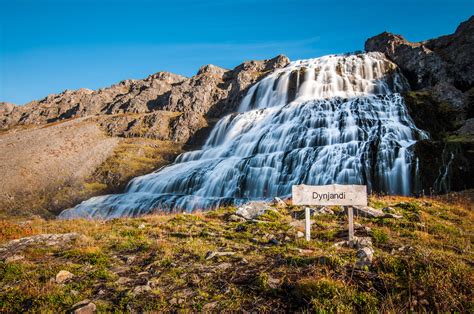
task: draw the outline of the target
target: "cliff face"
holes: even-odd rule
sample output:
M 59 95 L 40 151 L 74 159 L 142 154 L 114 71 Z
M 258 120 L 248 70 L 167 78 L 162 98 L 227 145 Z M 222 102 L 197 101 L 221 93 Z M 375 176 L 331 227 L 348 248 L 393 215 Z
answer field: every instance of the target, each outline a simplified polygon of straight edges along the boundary
M 403 36 L 385 32 L 367 40 L 365 44 L 365 50 L 383 52 L 398 65 L 410 83 L 412 90 L 404 95 L 410 113 L 418 127 L 428 131 L 430 135 L 430 140 L 419 142 L 415 148 L 420 161 L 419 178 L 420 191 L 446 192 L 450 190 L 459 190 L 474 187 L 472 178 L 474 174 L 474 135 L 472 129 L 474 114 L 474 16 L 459 25 L 454 34 L 444 36 L 416 43 L 407 41 Z

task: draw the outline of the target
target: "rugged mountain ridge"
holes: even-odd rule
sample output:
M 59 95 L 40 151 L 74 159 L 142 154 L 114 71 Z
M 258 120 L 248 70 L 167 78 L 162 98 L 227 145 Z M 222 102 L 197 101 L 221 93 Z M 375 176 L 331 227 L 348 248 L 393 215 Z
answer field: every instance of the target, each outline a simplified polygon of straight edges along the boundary
M 19 125 L 34 125 L 51 123 L 67 119 L 97 115 L 105 117 L 102 123 L 111 135 L 126 136 L 136 135 L 155 138 L 165 138 L 162 134 L 156 136 L 153 129 L 162 126 L 164 121 L 174 132 L 166 138 L 178 142 L 186 142 L 199 129 L 206 126 L 206 118 L 216 118 L 236 108 L 247 88 L 273 70 L 287 65 L 290 61 L 284 56 L 278 56 L 269 60 L 245 62 L 234 69 L 229 70 L 212 65 L 208 65 L 201 67 L 196 75 L 190 78 L 166 72 L 159 72 L 141 80 L 126 80 L 112 86 L 95 91 L 83 88 L 75 91 L 67 90 L 59 94 L 50 95 L 40 100 L 31 102 L 23 106 L 15 106 L 4 102 L 0 107 L 0 128 L 6 129 Z M 170 111 L 176 113 L 175 119 L 169 120 L 161 111 Z M 142 134 L 137 134 L 132 130 L 138 126 L 142 130 Z M 109 115 L 119 115 L 110 120 Z

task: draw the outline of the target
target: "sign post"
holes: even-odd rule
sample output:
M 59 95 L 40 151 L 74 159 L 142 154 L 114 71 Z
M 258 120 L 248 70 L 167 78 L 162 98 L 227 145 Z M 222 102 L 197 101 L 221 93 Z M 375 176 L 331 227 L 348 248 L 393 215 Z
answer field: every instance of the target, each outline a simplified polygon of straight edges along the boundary
M 306 207 L 305 210 L 305 237 L 306 241 L 310 241 L 310 232 L 311 228 L 310 215 L 310 208 Z
M 333 205 L 346 206 L 348 215 L 348 227 L 349 241 L 354 239 L 353 206 L 367 206 L 367 187 L 364 185 L 341 185 L 335 184 L 333 185 L 318 186 L 300 185 L 294 185 L 292 188 L 292 193 L 293 205 L 306 205 L 329 206 Z M 310 208 L 305 208 L 305 230 L 306 240 L 310 241 Z
M 351 241 L 354 239 L 354 231 L 353 214 L 353 208 L 354 207 L 350 206 L 347 208 L 348 216 L 348 240 Z

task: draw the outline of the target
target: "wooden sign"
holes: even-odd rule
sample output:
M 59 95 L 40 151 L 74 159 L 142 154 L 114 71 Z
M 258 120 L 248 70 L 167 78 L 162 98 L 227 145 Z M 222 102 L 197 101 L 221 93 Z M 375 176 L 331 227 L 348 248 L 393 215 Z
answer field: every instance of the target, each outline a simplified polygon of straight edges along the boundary
M 296 185 L 292 186 L 292 195 L 293 205 L 308 205 L 325 206 L 330 205 L 353 206 L 367 206 L 367 189 L 366 185 L 344 185 L 334 184 L 332 185 L 317 186 L 303 185 Z

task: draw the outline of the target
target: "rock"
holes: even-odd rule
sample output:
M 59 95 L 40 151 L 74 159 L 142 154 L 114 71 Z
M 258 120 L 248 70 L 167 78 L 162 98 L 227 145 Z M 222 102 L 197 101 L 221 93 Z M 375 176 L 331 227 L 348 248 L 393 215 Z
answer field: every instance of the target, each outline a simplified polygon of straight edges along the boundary
M 392 207 L 386 207 L 382 209 L 383 212 L 388 213 L 396 213 L 396 210 Z
M 206 254 L 205 259 L 208 260 L 209 260 L 215 257 L 222 256 L 228 256 L 233 255 L 236 253 L 234 252 L 222 252 L 212 251 L 208 251 Z
M 217 266 L 216 267 L 217 270 L 225 270 L 232 267 L 232 264 L 230 263 L 225 262 L 223 263 L 222 263 Z
M 143 223 L 139 225 L 138 228 L 139 229 L 144 229 L 145 228 L 145 224 Z
M 382 218 L 387 218 L 400 219 L 404 217 L 401 215 L 394 214 L 390 213 L 386 213 Z
M 115 283 L 119 285 L 124 285 L 128 283 L 132 282 L 132 279 L 125 277 L 120 277 Z
M 296 236 L 298 238 L 303 238 L 305 235 L 303 232 L 299 231 L 297 231 Z
M 459 135 L 463 135 L 474 136 L 474 118 L 469 118 L 471 119 L 467 119 L 464 123 L 456 132 Z
M 133 289 L 132 294 L 135 296 L 148 292 L 150 292 L 152 290 L 150 286 L 147 284 L 148 285 L 143 285 L 137 286 Z
M 90 314 L 95 312 L 96 310 L 96 305 L 88 300 L 84 300 L 82 301 L 77 303 L 72 306 L 71 312 L 75 314 Z
M 298 249 L 298 252 L 303 255 L 310 255 L 314 254 L 314 251 L 309 249 Z
M 305 220 L 294 220 L 289 223 L 290 227 L 297 229 L 304 229 L 305 227 Z M 311 221 L 311 224 L 315 223 L 313 222 L 315 221 Z
M 382 52 L 398 65 L 410 82 L 410 85 L 415 89 L 419 89 L 436 85 L 439 82 L 453 81 L 448 76 L 445 63 L 440 56 L 434 53 L 422 43 L 415 43 L 407 41 L 403 36 L 385 32 L 366 40 L 365 47 L 365 51 L 377 51 Z
M 24 258 L 24 256 L 19 254 L 17 254 L 10 256 L 5 259 L 5 263 L 10 263 L 15 262 L 21 260 L 25 259 Z
M 354 239 L 352 242 L 352 247 L 359 249 L 366 247 L 372 247 L 372 241 L 370 237 L 354 237 Z
M 245 218 L 234 214 L 232 214 L 228 217 L 228 221 L 235 222 L 245 222 L 246 220 Z
M 58 273 L 55 277 L 55 282 L 59 284 L 65 283 L 66 282 L 70 280 L 74 277 L 74 274 L 73 274 L 68 271 L 62 270 L 58 272 Z
M 247 226 L 245 225 L 244 225 L 241 224 L 237 226 L 235 230 L 237 231 L 235 232 L 242 232 L 247 230 Z M 242 219 L 245 221 L 247 221 L 244 218 L 240 217 Z
M 279 245 L 280 243 L 277 239 L 273 238 L 272 238 L 267 242 L 271 245 Z
M 67 233 L 65 234 L 44 234 L 21 238 L 16 240 L 13 240 L 1 246 L 0 247 L 0 260 L 4 260 L 10 257 L 15 255 L 20 252 L 29 247 L 45 247 L 57 246 L 64 247 L 68 245 L 73 241 L 80 238 L 80 235 L 76 233 Z
M 278 279 L 271 276 L 268 276 L 267 283 L 269 288 L 273 289 L 277 289 L 280 285 L 281 281 Z
M 371 247 L 364 247 L 360 249 L 357 252 L 356 257 L 357 255 L 357 260 L 355 266 L 358 268 L 363 268 L 371 265 L 372 263 L 374 251 Z
M 353 237 L 355 238 L 351 241 L 347 240 L 338 242 L 333 245 L 333 246 L 338 247 L 344 246 L 352 248 L 361 249 L 365 247 L 372 247 L 372 241 L 370 237 Z
M 358 207 L 360 206 L 354 206 L 353 208 L 355 217 L 356 216 L 358 216 L 370 218 L 374 218 L 381 217 L 385 215 L 382 211 L 376 209 L 368 206 L 364 206 Z M 347 214 L 347 209 L 345 209 L 345 213 Z
M 275 197 L 274 200 L 274 202 L 277 206 L 282 207 L 286 207 L 287 205 L 281 198 L 277 197 Z
M 324 206 L 314 209 L 314 213 L 313 215 L 327 214 L 334 215 L 334 211 L 327 207 L 325 206 Z
M 206 312 L 210 311 L 213 312 L 214 312 L 214 310 L 217 306 L 218 305 L 218 301 L 214 301 L 214 302 L 207 303 L 203 306 L 202 310 Z
M 248 202 L 237 209 L 236 214 L 237 215 L 249 220 L 255 219 L 262 215 L 267 211 L 269 210 L 269 206 L 267 203 L 261 202 Z
M 447 104 L 453 113 L 455 122 L 464 120 L 469 109 L 469 92 L 474 86 L 474 49 L 474 17 L 470 17 L 467 21 L 461 23 L 453 34 L 416 43 L 408 41 L 402 36 L 385 32 L 368 39 L 365 44 L 365 50 L 370 51 L 378 51 L 385 54 L 396 63 L 410 82 L 412 89 L 431 94 L 445 108 Z M 424 120 L 431 122 L 429 117 L 422 115 Z M 451 120 L 453 119 L 444 115 L 444 119 Z M 418 128 L 424 125 L 419 125 L 415 118 Z

